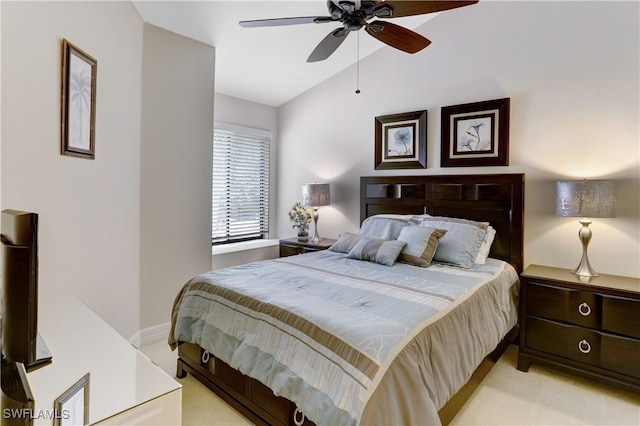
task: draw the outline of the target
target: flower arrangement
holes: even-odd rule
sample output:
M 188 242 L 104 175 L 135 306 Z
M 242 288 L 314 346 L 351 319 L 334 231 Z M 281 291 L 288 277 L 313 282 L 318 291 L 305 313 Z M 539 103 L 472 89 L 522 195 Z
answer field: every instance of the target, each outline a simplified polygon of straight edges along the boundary
M 295 202 L 288 213 L 290 221 L 292 222 L 292 228 L 297 228 L 301 231 L 307 231 L 312 220 L 312 210 L 304 207 L 300 202 Z

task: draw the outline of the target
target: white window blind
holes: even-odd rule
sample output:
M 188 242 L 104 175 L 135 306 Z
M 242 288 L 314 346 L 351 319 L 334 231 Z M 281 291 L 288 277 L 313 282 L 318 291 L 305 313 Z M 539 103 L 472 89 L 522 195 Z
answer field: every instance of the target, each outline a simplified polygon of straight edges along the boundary
M 222 244 L 254 239 L 266 238 L 269 228 L 269 149 L 271 134 L 267 131 L 220 123 L 216 123 L 214 131 L 213 152 L 212 217 L 212 244 Z

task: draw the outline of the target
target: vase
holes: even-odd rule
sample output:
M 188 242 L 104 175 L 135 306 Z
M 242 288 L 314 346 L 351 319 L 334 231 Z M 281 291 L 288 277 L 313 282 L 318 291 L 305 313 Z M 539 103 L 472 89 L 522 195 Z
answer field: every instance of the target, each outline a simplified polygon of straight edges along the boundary
M 298 236 L 297 234 L 298 241 L 302 242 L 306 242 L 309 240 L 309 236 L 308 231 L 304 230 L 300 230 L 299 232 L 298 230 Z

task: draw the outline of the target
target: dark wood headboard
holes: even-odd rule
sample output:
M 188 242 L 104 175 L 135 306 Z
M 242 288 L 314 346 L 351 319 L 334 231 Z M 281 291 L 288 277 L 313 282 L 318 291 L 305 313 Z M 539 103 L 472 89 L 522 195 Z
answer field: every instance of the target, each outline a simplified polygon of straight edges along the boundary
M 425 214 L 462 218 L 490 223 L 496 230 L 496 236 L 489 256 L 509 262 L 521 273 L 523 266 L 524 194 L 524 174 L 487 174 L 480 175 L 391 176 L 361 177 L 360 200 L 361 222 L 369 216 L 386 213 L 407 214 Z

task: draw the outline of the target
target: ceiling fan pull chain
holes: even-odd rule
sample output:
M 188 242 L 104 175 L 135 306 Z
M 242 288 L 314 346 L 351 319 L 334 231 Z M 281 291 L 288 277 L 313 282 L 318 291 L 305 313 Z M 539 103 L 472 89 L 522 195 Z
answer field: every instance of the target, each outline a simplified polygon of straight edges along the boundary
M 360 60 L 360 34 L 358 31 L 357 36 L 357 58 L 356 69 L 357 73 L 356 80 L 356 89 L 355 94 L 360 94 L 359 84 L 359 80 Z

